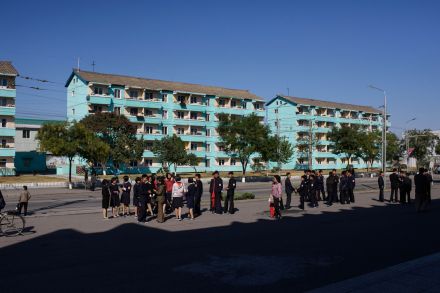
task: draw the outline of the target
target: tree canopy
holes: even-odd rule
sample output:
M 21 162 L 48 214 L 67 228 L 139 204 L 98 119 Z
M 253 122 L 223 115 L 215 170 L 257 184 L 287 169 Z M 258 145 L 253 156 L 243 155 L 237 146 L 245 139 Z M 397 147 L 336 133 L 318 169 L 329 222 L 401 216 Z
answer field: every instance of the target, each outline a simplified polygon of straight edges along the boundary
M 409 143 L 409 147 L 414 149 L 413 150 L 410 156 L 416 158 L 418 166 L 425 166 L 429 164 L 429 158 L 433 153 L 439 140 L 439 137 L 432 133 L 430 129 L 418 130 L 414 129 L 407 132 Z
M 188 155 L 185 149 L 185 145 L 181 138 L 174 134 L 173 136 L 165 136 L 160 140 L 155 140 L 153 144 L 152 151 L 158 159 L 162 165 L 167 165 L 169 171 L 173 164 L 176 170 L 177 166 L 187 163 L 188 159 Z
M 333 142 L 333 146 L 332 151 L 335 154 L 340 155 L 344 155 L 348 158 L 347 167 L 350 163 L 352 158 L 358 157 L 359 153 L 359 147 L 361 139 L 361 133 L 358 127 L 352 126 L 351 127 L 345 126 L 339 127 L 333 127 L 331 131 L 328 135 L 329 140 Z
M 380 131 L 373 131 L 369 132 L 364 132 L 359 134 L 359 142 L 358 151 L 356 156 L 362 158 L 367 165 L 367 169 L 372 166 L 376 159 L 380 158 L 381 150 L 381 145 L 382 135 Z

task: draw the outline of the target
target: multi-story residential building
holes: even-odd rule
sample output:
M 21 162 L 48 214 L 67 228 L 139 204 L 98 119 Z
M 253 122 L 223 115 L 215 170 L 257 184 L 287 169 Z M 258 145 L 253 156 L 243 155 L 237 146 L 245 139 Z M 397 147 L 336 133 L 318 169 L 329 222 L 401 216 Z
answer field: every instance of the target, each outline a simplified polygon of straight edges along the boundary
M 18 74 L 17 70 L 14 67 L 10 61 L 0 61 L 0 140 L 0 176 L 11 175 L 15 175 L 14 161 L 15 153 L 15 146 L 14 142 L 15 132 L 15 101 L 16 95 L 15 80 Z
M 37 134 L 42 125 L 48 123 L 52 123 L 63 122 L 56 120 L 47 120 L 23 118 L 17 118 L 15 120 L 16 131 L 15 138 L 15 169 L 17 174 L 30 173 L 56 173 L 56 162 L 64 159 L 61 158 L 53 157 L 45 152 L 39 152 L 39 142 L 37 138 Z
M 132 167 L 143 172 L 155 172 L 162 167 L 151 151 L 154 140 L 160 139 L 165 135 L 178 135 L 184 142 L 188 152 L 196 154 L 201 160 L 200 164 L 195 169 L 200 172 L 217 170 L 222 171 L 237 171 L 241 170 L 240 162 L 227 154 L 219 145 L 219 139 L 216 129 L 218 122 L 218 114 L 223 113 L 240 116 L 256 113 L 264 124 L 265 112 L 263 99 L 246 90 L 233 89 L 195 84 L 150 79 L 74 70 L 66 83 L 67 91 L 67 116 L 69 121 L 80 120 L 87 115 L 99 112 L 111 112 L 127 116 L 130 121 L 136 124 L 138 137 L 145 140 L 147 146 L 144 152 L 142 161 L 130 163 Z M 178 172 L 195 170 L 188 166 L 179 166 Z
M 283 169 L 304 169 L 308 168 L 319 169 L 338 169 L 345 168 L 348 162 L 344 155 L 336 155 L 332 153 L 332 142 L 328 140 L 327 136 L 333 127 L 346 125 L 347 126 L 357 125 L 362 129 L 367 131 L 382 130 L 382 112 L 372 107 L 333 102 L 320 100 L 300 98 L 296 97 L 278 95 L 266 104 L 267 112 L 267 122 L 274 134 L 278 133 L 280 137 L 284 137 L 295 147 L 295 152 L 290 162 L 282 166 Z M 354 168 L 364 168 L 368 165 L 360 159 L 352 159 L 351 163 Z M 377 161 L 372 166 L 379 167 L 381 162 Z

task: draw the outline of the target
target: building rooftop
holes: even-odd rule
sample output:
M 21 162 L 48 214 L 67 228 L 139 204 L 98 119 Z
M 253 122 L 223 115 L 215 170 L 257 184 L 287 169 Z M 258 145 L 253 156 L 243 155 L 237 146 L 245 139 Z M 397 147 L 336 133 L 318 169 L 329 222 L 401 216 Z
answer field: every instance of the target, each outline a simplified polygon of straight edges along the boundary
M 0 61 L 0 74 L 10 75 L 14 75 L 17 76 L 18 74 L 18 72 L 12 64 L 12 62 L 10 61 Z
M 308 98 L 302 98 L 282 95 L 278 95 L 278 96 L 267 103 L 269 104 L 277 98 L 280 97 L 286 100 L 296 104 L 302 105 L 306 105 L 319 107 L 336 109 L 347 110 L 351 110 L 360 111 L 368 113 L 374 113 L 379 114 L 383 112 L 375 108 L 368 106 L 356 105 L 352 104 L 335 102 L 329 101 L 312 99 Z
M 259 101 L 264 101 L 264 99 L 246 90 L 236 89 L 232 89 L 214 86 L 209 86 L 197 84 L 178 82 L 160 80 L 145 78 L 111 74 L 101 73 L 86 71 L 79 71 L 74 69 L 73 73 L 77 75 L 85 81 L 99 83 L 142 88 L 153 90 L 167 90 L 185 93 L 189 93 L 211 95 L 222 97 L 233 97 L 256 100 Z M 68 81 L 69 82 L 72 76 L 71 76 Z

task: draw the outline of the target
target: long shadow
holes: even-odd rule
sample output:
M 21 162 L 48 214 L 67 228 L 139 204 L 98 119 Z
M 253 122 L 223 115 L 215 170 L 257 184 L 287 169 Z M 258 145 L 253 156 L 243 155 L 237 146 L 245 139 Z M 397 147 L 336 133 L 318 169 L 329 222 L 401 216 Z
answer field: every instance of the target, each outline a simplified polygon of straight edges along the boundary
M 429 212 L 416 214 L 413 205 L 404 206 L 398 205 L 380 206 L 324 213 L 319 215 L 309 214 L 293 218 L 286 217 L 279 221 L 269 220 L 260 220 L 254 223 L 234 223 L 228 226 L 172 232 L 136 224 L 125 224 L 103 233 L 84 234 L 70 229 L 62 230 L 0 249 L 1 266 L 0 270 L 1 292 L 144 292 L 148 291 L 171 292 L 301 292 L 437 252 L 440 248 L 440 234 L 437 227 L 440 222 L 440 200 L 433 200 Z
M 62 207 L 78 203 L 86 201 L 87 200 L 74 200 L 72 201 L 68 201 L 51 205 L 46 206 L 28 211 L 29 214 L 31 215 L 35 213 L 36 212 L 53 209 L 55 208 Z

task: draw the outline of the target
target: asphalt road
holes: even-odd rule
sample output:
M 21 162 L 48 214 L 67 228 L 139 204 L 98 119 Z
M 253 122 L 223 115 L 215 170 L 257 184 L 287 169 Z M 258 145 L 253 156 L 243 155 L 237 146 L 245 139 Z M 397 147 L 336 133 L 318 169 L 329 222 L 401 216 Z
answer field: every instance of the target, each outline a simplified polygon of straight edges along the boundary
M 0 238 L 0 257 L 2 264 L 0 271 L 1 292 L 143 292 L 147 291 L 182 292 L 302 292 L 440 251 L 440 235 L 437 230 L 440 219 L 440 190 L 438 185 L 433 186 L 433 201 L 429 212 L 417 214 L 413 205 L 380 203 L 374 200 L 377 196 L 375 192 L 358 192 L 356 203 L 349 206 L 335 205 L 328 207 L 323 206 L 303 212 L 293 209 L 285 213 L 281 222 L 267 218 L 267 202 L 260 200 L 237 202 L 238 213 L 232 215 L 213 215 L 206 213 L 194 221 L 178 222 L 170 218 L 164 225 L 153 222 L 142 225 L 136 224 L 134 218 L 126 218 L 103 221 L 98 213 L 55 216 L 29 217 L 26 234 L 20 238 Z M 262 187 L 261 194 L 268 191 Z M 256 184 L 251 188 L 257 190 Z

